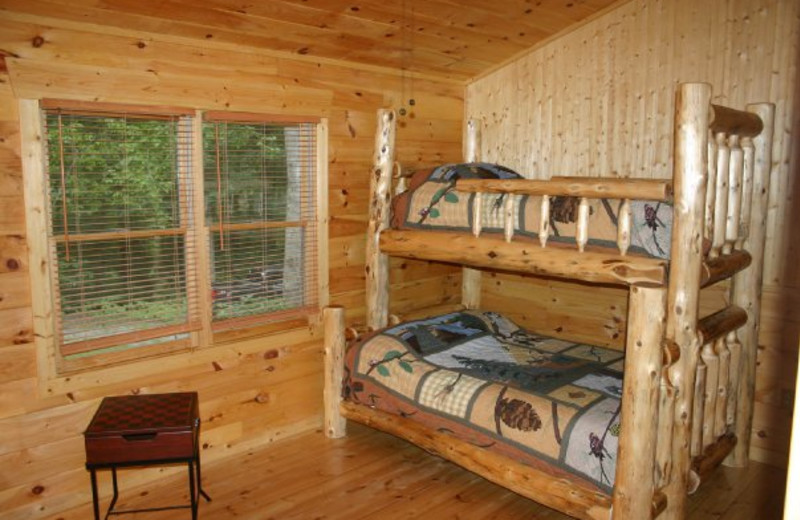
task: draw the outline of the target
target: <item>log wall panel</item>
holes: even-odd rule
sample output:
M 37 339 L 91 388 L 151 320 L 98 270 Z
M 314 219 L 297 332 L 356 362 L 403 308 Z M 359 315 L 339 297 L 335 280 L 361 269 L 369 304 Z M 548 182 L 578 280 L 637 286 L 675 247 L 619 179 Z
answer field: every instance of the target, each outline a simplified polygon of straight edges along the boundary
M 83 466 L 82 431 L 104 395 L 197 390 L 200 394 L 204 463 L 322 425 L 322 396 L 321 330 L 315 326 L 259 337 L 236 340 L 193 352 L 93 369 L 52 380 L 39 372 L 33 339 L 19 143 L 17 98 L 45 97 L 328 117 L 329 134 L 330 302 L 348 306 L 348 322 L 364 321 L 364 243 L 376 108 L 389 106 L 404 97 L 400 72 L 276 56 L 240 45 L 224 47 L 172 36 L 134 36 L 123 30 L 111 30 L 73 20 L 60 23 L 57 8 L 45 17 L 0 12 L 0 45 L 8 73 L 0 73 L 0 343 L 0 516 L 4 518 L 57 518 L 91 500 L 88 475 Z M 418 148 L 449 162 L 460 158 L 464 87 L 451 81 L 415 79 L 415 117 L 406 119 L 398 130 L 398 140 L 409 157 L 404 161 L 415 166 L 422 160 Z M 419 302 L 432 305 L 457 298 L 460 276 L 454 268 L 399 260 L 392 281 L 393 312 L 414 307 Z M 126 484 L 155 478 L 159 471 L 124 474 Z M 35 8 L 58 7 L 50 1 Z
M 794 389 L 798 339 L 797 317 L 800 288 L 800 268 L 795 260 L 800 252 L 800 226 L 792 224 L 800 219 L 800 147 L 791 145 L 800 131 L 797 83 L 800 36 L 800 3 L 777 0 L 712 0 L 704 3 L 687 0 L 632 0 L 564 36 L 527 52 L 506 65 L 472 81 L 466 89 L 466 117 L 480 119 L 484 124 L 482 158 L 511 166 L 531 178 L 545 179 L 557 175 L 620 177 L 669 178 L 672 170 L 672 117 L 676 84 L 685 81 L 705 81 L 713 86 L 714 103 L 742 108 L 748 102 L 771 101 L 777 106 L 765 265 L 765 285 L 757 383 L 756 409 L 751 446 L 753 458 L 774 463 L 787 460 L 790 399 Z M 566 316 L 544 304 L 548 293 L 534 284 L 530 285 L 546 298 L 535 305 L 542 314 L 536 319 L 553 329 L 546 317 L 564 321 L 564 331 L 577 339 L 595 334 L 606 339 L 604 325 L 614 318 L 607 305 L 605 314 L 594 318 Z M 484 300 L 514 313 L 520 302 L 502 298 L 511 283 L 521 295 L 526 289 L 506 280 L 500 285 L 484 284 Z M 613 292 L 606 295 L 609 303 L 619 299 Z

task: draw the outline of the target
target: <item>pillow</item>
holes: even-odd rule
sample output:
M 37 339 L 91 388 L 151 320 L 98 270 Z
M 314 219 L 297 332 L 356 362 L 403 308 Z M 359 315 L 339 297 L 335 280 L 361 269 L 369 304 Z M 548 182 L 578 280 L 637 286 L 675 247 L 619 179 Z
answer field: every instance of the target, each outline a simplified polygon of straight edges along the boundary
M 519 179 L 523 178 L 520 174 L 506 167 L 497 164 L 477 162 L 467 163 L 448 164 L 440 166 L 434 169 L 429 176 L 429 180 L 451 181 L 455 181 L 459 179 Z

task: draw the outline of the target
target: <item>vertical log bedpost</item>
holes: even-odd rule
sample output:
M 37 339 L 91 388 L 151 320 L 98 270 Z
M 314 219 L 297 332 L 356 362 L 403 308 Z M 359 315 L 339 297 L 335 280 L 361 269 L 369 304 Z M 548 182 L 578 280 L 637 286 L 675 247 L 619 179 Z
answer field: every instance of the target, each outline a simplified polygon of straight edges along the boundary
M 384 327 L 388 324 L 389 282 L 388 256 L 380 252 L 379 243 L 380 233 L 388 226 L 391 191 L 391 178 L 395 160 L 396 117 L 394 111 L 387 109 L 378 110 L 377 121 L 378 128 L 375 141 L 374 163 L 370 183 L 371 194 L 367 235 L 366 256 L 366 288 L 367 326 L 374 330 Z
M 341 399 L 341 393 L 343 374 L 343 360 L 345 349 L 345 331 L 344 308 L 340 306 L 330 306 L 323 309 L 324 331 L 324 387 L 323 392 L 325 432 L 328 438 L 340 438 L 346 434 L 346 420 L 341 415 L 339 407 Z
M 746 466 L 749 455 L 755 386 L 756 360 L 760 320 L 760 306 L 764 259 L 763 251 L 766 238 L 766 224 L 772 160 L 772 143 L 775 106 L 768 103 L 747 105 L 747 110 L 758 115 L 763 123 L 763 131 L 752 140 L 755 157 L 753 176 L 752 204 L 748 233 L 744 240 L 744 249 L 753 252 L 751 265 L 733 277 L 733 303 L 746 311 L 748 316 L 747 322 L 737 333 L 742 346 L 740 366 L 731 368 L 740 374 L 736 396 L 730 396 L 736 403 L 734 432 L 738 440 L 734 450 L 725 461 L 726 465 L 739 467 Z
M 699 338 L 697 330 L 699 292 L 703 250 L 704 211 L 706 186 L 711 88 L 707 83 L 681 84 L 676 100 L 674 138 L 674 227 L 672 232 L 670 273 L 665 337 L 667 342 L 674 342 L 680 349 L 680 359 L 670 367 L 668 376 L 676 392 L 672 444 L 672 471 L 664 491 L 669 498 L 663 519 L 681 519 L 685 517 L 688 476 L 690 467 L 690 447 L 695 376 L 699 357 Z
M 480 306 L 481 288 L 481 270 L 464 267 L 462 269 L 462 305 L 467 309 L 476 309 Z M 464 151 L 464 158 L 466 162 L 478 162 L 481 139 L 480 121 L 476 119 L 471 119 L 467 121 Z M 474 214 L 477 219 L 480 214 L 478 208 L 476 208 Z M 476 205 L 481 197 L 475 197 Z
M 650 518 L 655 488 L 655 460 L 659 395 L 662 361 L 661 341 L 664 331 L 667 293 L 665 288 L 632 287 L 629 294 L 625 368 L 622 399 L 621 424 L 613 498 L 614 519 L 627 519 Z

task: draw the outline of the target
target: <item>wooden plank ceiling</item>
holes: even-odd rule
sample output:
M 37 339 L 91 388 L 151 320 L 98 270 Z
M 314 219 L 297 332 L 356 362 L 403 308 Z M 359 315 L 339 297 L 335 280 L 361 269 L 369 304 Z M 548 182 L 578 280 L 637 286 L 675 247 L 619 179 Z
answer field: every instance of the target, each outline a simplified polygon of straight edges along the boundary
M 118 30 L 165 35 L 247 47 L 405 70 L 421 75 L 443 77 L 464 81 L 492 68 L 528 48 L 602 11 L 620 0 L 144 0 L 0 0 L 0 14 L 64 20 L 74 23 L 114 27 Z

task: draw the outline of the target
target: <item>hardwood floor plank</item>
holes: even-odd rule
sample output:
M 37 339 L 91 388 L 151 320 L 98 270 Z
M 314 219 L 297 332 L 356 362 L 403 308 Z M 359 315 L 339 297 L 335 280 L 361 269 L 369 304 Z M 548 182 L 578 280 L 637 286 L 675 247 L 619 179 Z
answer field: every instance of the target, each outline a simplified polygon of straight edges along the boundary
M 394 437 L 349 422 L 348 437 L 330 441 L 319 431 L 279 441 L 243 454 L 206 464 L 203 468 L 204 489 L 212 498 L 212 502 L 201 501 L 199 517 L 208 520 L 261 520 L 406 519 L 511 520 L 515 519 L 570 520 L 567 516 L 539 505 Z M 747 469 L 719 468 L 689 501 L 689 520 L 776 520 L 781 518 L 786 471 L 754 462 Z M 125 487 L 125 472 L 120 477 L 120 508 L 156 507 L 188 502 L 188 488 L 185 471 L 172 471 L 152 485 Z M 149 520 L 180 520 L 191 516 L 188 510 L 180 511 L 171 510 L 143 515 Z M 77 520 L 91 517 L 90 506 L 86 505 L 57 515 L 51 519 Z M 110 479 L 110 475 L 100 472 L 100 480 Z

